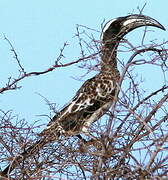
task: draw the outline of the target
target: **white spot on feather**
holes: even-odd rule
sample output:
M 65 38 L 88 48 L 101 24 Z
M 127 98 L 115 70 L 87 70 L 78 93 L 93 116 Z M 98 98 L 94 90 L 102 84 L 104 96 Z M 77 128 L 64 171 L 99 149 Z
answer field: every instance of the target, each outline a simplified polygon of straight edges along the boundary
M 88 129 L 92 123 L 99 119 L 111 106 L 113 102 L 114 101 L 111 101 L 107 103 L 100 108 L 92 114 L 92 116 L 88 119 L 87 120 L 84 124 L 82 130 L 82 131 L 84 134 L 88 134 Z

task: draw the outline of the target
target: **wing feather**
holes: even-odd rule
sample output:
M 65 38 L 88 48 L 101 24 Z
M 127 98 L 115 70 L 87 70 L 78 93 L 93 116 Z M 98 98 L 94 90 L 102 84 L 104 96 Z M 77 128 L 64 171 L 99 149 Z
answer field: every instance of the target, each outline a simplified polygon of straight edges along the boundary
M 48 125 L 47 129 L 42 132 L 42 134 L 47 132 L 49 130 L 53 129 L 53 130 L 57 128 L 58 124 L 62 127 L 65 132 L 71 134 L 69 133 L 79 132 L 82 128 L 82 127 L 85 123 L 94 113 L 96 111 L 100 108 L 107 103 L 111 101 L 115 93 L 115 88 L 114 81 L 110 79 L 111 80 L 107 80 L 107 76 L 106 78 L 102 78 L 100 73 L 98 75 L 86 81 L 77 92 L 73 99 L 57 114 L 55 115 Z M 95 122 L 95 117 L 94 120 Z

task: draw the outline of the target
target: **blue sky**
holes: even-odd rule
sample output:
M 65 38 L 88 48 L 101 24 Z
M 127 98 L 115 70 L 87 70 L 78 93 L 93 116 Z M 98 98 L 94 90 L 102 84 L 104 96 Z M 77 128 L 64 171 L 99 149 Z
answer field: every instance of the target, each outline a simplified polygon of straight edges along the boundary
M 143 13 L 156 19 L 160 22 L 167 28 L 167 24 L 168 20 L 167 11 L 168 2 L 164 0 L 157 1 L 151 0 L 143 1 L 145 0 L 120 0 L 116 1 L 110 0 L 93 0 L 91 1 L 87 0 L 83 1 L 75 0 L 70 1 L 66 0 L 59 1 L 53 0 L 46 1 L 38 0 L 31 0 L 27 1 L 19 0 L 0 0 L 0 84 L 1 88 L 11 75 L 15 79 L 18 74 L 18 68 L 16 62 L 13 58 L 10 48 L 6 41 L 4 41 L 4 34 L 12 43 L 24 67 L 27 72 L 44 70 L 53 64 L 64 42 L 70 43 L 65 52 L 65 61 L 69 61 L 77 59 L 80 55 L 80 54 L 77 42 L 73 37 L 76 32 L 76 24 L 80 24 L 101 31 L 101 24 L 104 19 L 108 21 L 109 19 L 130 14 L 131 13 L 140 13 L 137 7 L 142 8 L 145 3 L 147 3 Z M 39 93 L 58 105 L 58 109 L 60 108 L 72 98 L 82 83 L 72 78 L 82 74 L 81 70 L 74 66 L 66 68 L 58 69 L 48 74 L 37 77 L 32 77 L 24 80 L 18 84 L 23 87 L 19 90 L 6 92 L 0 95 L 0 107 L 4 110 L 13 110 L 14 114 L 19 114 L 19 118 L 26 118 L 28 122 L 33 122 L 41 118 L 35 115 L 49 114 L 49 110 L 48 107 L 43 100 L 37 93 Z M 157 37 L 150 36 L 151 39 L 156 39 L 160 42 L 167 38 L 168 32 L 161 31 L 155 28 L 154 30 L 153 36 L 157 35 Z M 95 37 L 99 38 L 100 34 L 95 32 Z M 132 37 L 133 42 L 136 41 L 136 37 Z M 152 70 L 147 69 L 152 74 Z M 128 36 L 131 37 L 132 33 Z

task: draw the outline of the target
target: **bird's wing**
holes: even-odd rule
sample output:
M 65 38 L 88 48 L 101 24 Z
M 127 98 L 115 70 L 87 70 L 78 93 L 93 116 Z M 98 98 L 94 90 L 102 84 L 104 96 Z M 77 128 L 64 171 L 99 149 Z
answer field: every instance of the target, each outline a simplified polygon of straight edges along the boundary
M 110 103 L 115 95 L 115 89 L 114 82 L 116 81 L 111 80 L 107 80 L 107 78 L 103 78 L 100 73 L 98 75 L 86 81 L 81 87 L 78 91 L 73 99 L 55 116 L 53 118 L 48 125 L 49 126 L 38 135 L 43 136 L 43 137 L 31 146 L 19 156 L 14 159 L 16 160 L 11 163 L 13 164 L 8 165 L 0 175 L 6 175 L 8 172 L 13 170 L 17 165 L 20 162 L 24 159 L 32 155 L 37 153 L 46 143 L 51 142 L 58 138 L 61 134 L 61 132 L 66 135 L 66 133 L 70 135 L 78 134 L 82 131 L 86 132 L 87 127 L 94 121 L 99 118 L 95 112 L 97 111 L 99 115 L 98 116 L 105 114 L 99 111 L 110 107 Z
M 113 96 L 114 98 L 115 90 L 114 81 L 110 79 L 104 78 L 99 74 L 98 75 L 86 81 L 77 92 L 74 98 L 56 115 L 53 118 L 50 122 L 47 127 L 41 134 L 41 135 L 48 134 L 48 131 L 55 131 L 58 129 L 64 133 L 72 134 L 75 132 L 79 132 L 81 129 L 84 123 L 91 117 L 93 113 L 103 106 L 105 104 L 112 100 Z

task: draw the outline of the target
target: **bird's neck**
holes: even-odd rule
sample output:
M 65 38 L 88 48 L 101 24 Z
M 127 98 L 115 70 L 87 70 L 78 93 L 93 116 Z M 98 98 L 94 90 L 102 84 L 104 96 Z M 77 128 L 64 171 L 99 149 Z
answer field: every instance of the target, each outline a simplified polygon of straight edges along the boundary
M 111 43 L 107 43 L 102 46 L 102 50 L 101 65 L 101 71 L 103 71 L 104 72 L 113 70 L 117 69 L 117 48 L 119 43 L 117 42 L 112 43 L 111 41 Z

